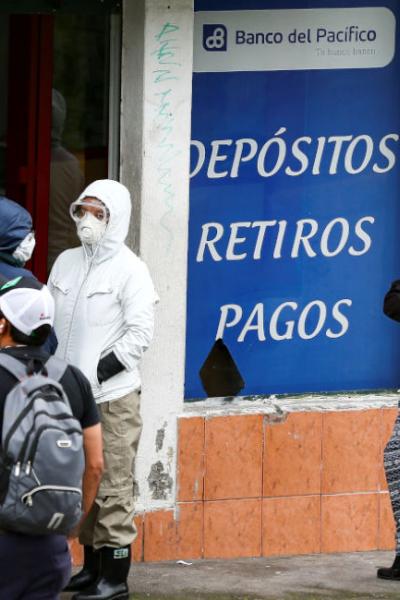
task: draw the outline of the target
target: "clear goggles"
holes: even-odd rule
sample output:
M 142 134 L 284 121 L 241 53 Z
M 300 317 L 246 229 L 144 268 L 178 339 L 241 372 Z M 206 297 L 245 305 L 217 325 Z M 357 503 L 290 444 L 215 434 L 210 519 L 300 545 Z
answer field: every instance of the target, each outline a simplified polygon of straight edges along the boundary
M 87 214 L 92 214 L 98 221 L 102 222 L 107 223 L 109 219 L 109 212 L 105 205 L 99 200 L 86 201 L 85 199 L 81 199 L 83 200 L 78 200 L 71 204 L 69 211 L 72 218 L 75 222 L 79 222 L 86 217 Z

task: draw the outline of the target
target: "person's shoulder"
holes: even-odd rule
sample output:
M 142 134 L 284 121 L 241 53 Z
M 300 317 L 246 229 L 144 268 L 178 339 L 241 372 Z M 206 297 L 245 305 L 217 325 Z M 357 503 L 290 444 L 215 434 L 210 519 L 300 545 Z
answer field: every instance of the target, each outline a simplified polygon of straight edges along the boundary
M 88 379 L 80 369 L 74 365 L 68 363 L 66 366 L 65 372 L 65 376 L 69 377 L 73 377 L 81 386 L 90 388 L 90 384 Z
M 124 253 L 123 260 L 121 260 L 121 264 L 123 264 L 123 281 L 129 286 L 134 286 L 134 288 L 140 287 L 144 287 L 153 289 L 153 282 L 148 268 L 143 259 L 142 259 L 127 247 Z
M 70 258 L 74 258 L 77 256 L 82 254 L 82 247 L 83 246 L 79 245 L 76 247 L 65 250 L 57 257 L 56 262 L 61 261 L 67 261 L 72 259 Z
M 159 301 L 159 297 L 155 289 L 153 281 L 146 263 L 137 255 L 127 247 L 126 248 L 121 255 L 120 265 L 123 265 L 120 271 L 121 277 L 121 286 L 125 294 L 134 294 L 140 290 L 144 293 L 146 293 L 148 298 L 151 302 L 158 303 Z
M 134 252 L 130 248 L 125 245 L 123 245 L 121 249 L 119 254 L 121 262 L 126 270 L 129 271 L 136 270 L 134 271 L 146 273 L 148 270 L 146 263 Z
M 52 272 L 56 272 L 61 269 L 74 263 L 82 256 L 82 248 L 83 247 L 79 246 L 74 248 L 68 249 L 62 252 L 57 258 L 52 268 Z
M 18 277 L 28 277 L 36 280 L 36 278 L 31 271 L 25 268 L 16 266 L 17 265 L 11 265 L 0 260 L 0 276 L 1 276 L 9 280 Z
M 120 257 L 126 258 L 127 260 L 135 262 L 140 261 L 140 260 L 137 254 L 125 244 L 123 244 L 119 250 L 118 255 Z

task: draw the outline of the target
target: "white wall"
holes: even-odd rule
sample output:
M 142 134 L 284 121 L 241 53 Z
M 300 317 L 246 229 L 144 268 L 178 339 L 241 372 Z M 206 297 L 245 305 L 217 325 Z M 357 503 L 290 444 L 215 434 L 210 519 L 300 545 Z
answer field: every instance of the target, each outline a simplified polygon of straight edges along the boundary
M 137 476 L 140 493 L 138 509 L 166 508 L 174 505 L 177 442 L 176 425 L 177 415 L 182 412 L 184 376 L 189 175 L 189 158 L 192 70 L 193 0 L 125 0 L 123 11 L 122 89 L 121 124 L 121 181 L 126 184 L 134 195 L 134 214 L 129 240 L 131 247 L 138 251 L 149 267 L 161 300 L 158 306 L 155 339 L 143 362 L 142 369 L 142 413 L 144 426 L 137 462 Z

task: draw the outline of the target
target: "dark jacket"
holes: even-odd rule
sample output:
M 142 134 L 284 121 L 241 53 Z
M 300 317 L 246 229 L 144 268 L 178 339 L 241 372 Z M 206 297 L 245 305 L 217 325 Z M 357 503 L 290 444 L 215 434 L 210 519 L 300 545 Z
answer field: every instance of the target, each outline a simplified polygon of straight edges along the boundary
M 19 276 L 30 277 L 35 278 L 31 271 L 20 266 L 16 260 L 10 255 L 4 253 L 0 253 L 0 276 L 5 279 L 9 280 Z
M 31 277 L 36 279 L 32 272 L 27 269 L 17 260 L 12 255 L 14 251 L 22 241 L 32 230 L 32 218 L 28 211 L 20 205 L 10 199 L 0 196 L 0 278 L 8 280 L 13 279 L 19 276 L 24 276 Z M 53 328 L 50 336 L 42 348 L 53 355 L 57 347 L 57 339 Z
M 388 317 L 392 319 L 400 322 L 400 280 L 397 280 L 392 283 L 390 290 L 386 294 L 384 299 L 384 303 L 383 310 Z

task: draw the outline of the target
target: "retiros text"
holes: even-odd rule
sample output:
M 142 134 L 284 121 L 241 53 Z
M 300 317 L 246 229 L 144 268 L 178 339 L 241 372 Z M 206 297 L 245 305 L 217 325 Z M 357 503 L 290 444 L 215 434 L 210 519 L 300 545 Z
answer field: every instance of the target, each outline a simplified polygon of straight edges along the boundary
M 267 258 L 279 259 L 286 256 L 295 259 L 301 257 L 314 258 L 318 254 L 331 259 L 343 251 L 355 257 L 364 255 L 371 249 L 372 238 L 368 230 L 375 222 L 375 218 L 368 215 L 358 219 L 353 223 L 342 217 L 337 217 L 321 228 L 316 220 L 309 218 L 299 219 L 291 237 L 285 236 L 288 225 L 286 220 L 275 220 L 231 223 L 228 228 L 217 222 L 203 224 L 201 238 L 197 249 L 196 262 L 211 260 L 216 262 L 223 261 L 261 260 Z M 345 335 L 349 328 L 349 319 L 346 313 L 352 305 L 352 300 L 347 297 L 338 300 L 331 306 L 319 298 L 301 306 L 293 299 L 282 302 L 275 307 L 267 306 L 262 302 L 258 302 L 247 310 L 239 304 L 231 303 L 220 306 L 220 310 L 215 339 L 223 338 L 228 328 L 234 330 L 237 343 L 243 342 L 249 337 L 264 343 L 267 339 L 278 341 L 291 340 L 296 337 L 306 340 L 311 340 L 322 334 L 331 339 L 339 338 Z M 267 316 L 270 309 L 273 314 Z
M 209 222 L 203 224 L 199 243 L 196 255 L 196 262 L 202 262 L 208 259 L 217 262 L 224 260 L 231 261 L 239 261 L 247 259 L 258 260 L 268 257 L 275 259 L 286 257 L 296 259 L 302 256 L 313 258 L 318 255 L 330 258 L 337 256 L 342 252 L 346 252 L 352 256 L 361 256 L 370 250 L 372 241 L 371 236 L 368 230 L 376 220 L 373 216 L 367 215 L 354 221 L 341 217 L 336 217 L 323 226 L 316 220 L 312 218 L 305 218 L 297 220 L 294 227 L 288 227 L 288 221 L 275 219 L 267 220 L 233 222 L 226 226 L 219 222 Z

